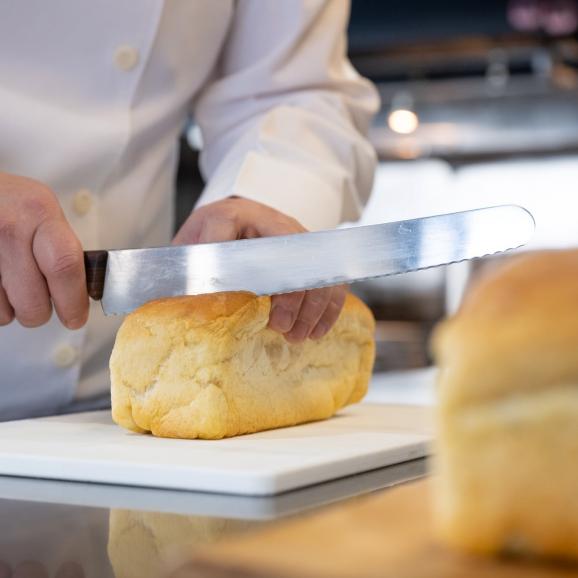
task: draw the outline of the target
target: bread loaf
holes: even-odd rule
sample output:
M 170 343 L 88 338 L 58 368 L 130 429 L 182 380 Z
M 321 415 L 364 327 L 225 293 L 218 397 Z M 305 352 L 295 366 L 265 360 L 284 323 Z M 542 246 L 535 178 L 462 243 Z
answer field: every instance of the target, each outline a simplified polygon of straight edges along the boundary
M 578 251 L 532 253 L 515 259 L 480 279 L 468 294 L 458 314 L 440 327 L 434 335 L 433 348 L 439 368 L 439 436 L 436 465 L 438 475 L 435 506 L 438 531 L 445 542 L 468 551 L 486 553 L 512 551 L 578 560 Z
M 137 432 L 149 432 L 162 437 L 215 439 L 327 418 L 344 406 L 361 400 L 367 389 L 374 358 L 374 320 L 368 308 L 356 297 L 349 294 L 339 320 L 327 335 L 317 341 L 308 340 L 301 344 L 289 344 L 283 336 L 267 328 L 271 298 L 244 293 L 223 293 L 219 294 L 162 299 L 148 303 L 127 316 L 118 333 L 110 361 L 113 419 L 120 425 Z

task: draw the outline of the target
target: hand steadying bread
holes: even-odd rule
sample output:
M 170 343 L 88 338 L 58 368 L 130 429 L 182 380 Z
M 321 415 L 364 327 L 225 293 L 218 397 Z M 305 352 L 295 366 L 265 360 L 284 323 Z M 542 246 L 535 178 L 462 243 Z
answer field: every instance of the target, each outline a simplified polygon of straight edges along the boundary
M 216 439 L 328 418 L 343 406 L 359 401 L 366 392 L 374 361 L 374 319 L 368 308 L 356 297 L 348 295 L 338 321 L 323 338 L 299 343 L 289 343 L 282 335 L 268 328 L 271 299 L 246 293 L 223 293 L 219 294 L 163 299 L 151 302 L 128 315 L 118 333 L 110 361 L 113 419 L 120 425 L 137 432 L 148 432 L 164 437 Z
M 482 277 L 469 292 L 458 314 L 440 327 L 434 337 L 433 348 L 439 368 L 439 437 L 436 460 L 438 478 L 435 504 L 438 532 L 445 542 L 470 552 L 489 553 L 510 551 L 578 560 L 578 250 L 531 254 L 515 259 Z

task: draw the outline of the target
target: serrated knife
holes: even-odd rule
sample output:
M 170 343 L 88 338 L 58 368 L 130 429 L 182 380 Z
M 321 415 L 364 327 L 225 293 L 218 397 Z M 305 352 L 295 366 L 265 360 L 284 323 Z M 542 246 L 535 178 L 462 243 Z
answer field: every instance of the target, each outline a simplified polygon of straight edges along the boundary
M 209 244 L 136 249 L 85 252 L 88 294 L 94 299 L 101 299 L 104 312 L 108 315 L 127 313 L 148 301 L 163 297 L 231 291 L 248 291 L 260 295 L 270 295 L 357 281 L 424 269 L 489 255 L 522 246 L 532 237 L 535 225 L 532 215 L 523 207 L 506 205 L 368 226 L 274 237 Z

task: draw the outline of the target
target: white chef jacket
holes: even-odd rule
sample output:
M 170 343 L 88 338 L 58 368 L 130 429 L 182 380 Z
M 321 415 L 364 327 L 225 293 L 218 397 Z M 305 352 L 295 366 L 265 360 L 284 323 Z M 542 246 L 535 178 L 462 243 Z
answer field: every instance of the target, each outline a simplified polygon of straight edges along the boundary
M 348 0 L 0 0 L 0 170 L 38 179 L 53 188 L 84 249 L 141 247 L 164 245 L 171 240 L 175 171 L 178 155 L 178 137 L 193 116 L 205 141 L 200 164 L 208 183 L 200 204 L 235 195 L 261 201 L 300 220 L 309 229 L 333 228 L 340 220 L 355 218 L 370 191 L 375 160 L 373 150 L 363 136 L 379 101 L 372 85 L 357 75 L 346 58 L 345 30 L 349 7 Z M 120 317 L 104 318 L 98 304 L 92 304 L 87 327 L 70 332 L 54 317 L 44 328 L 24 329 L 15 322 L 0 330 L 0 419 L 57 412 L 79 402 L 105 395 L 109 387 L 107 364 Z

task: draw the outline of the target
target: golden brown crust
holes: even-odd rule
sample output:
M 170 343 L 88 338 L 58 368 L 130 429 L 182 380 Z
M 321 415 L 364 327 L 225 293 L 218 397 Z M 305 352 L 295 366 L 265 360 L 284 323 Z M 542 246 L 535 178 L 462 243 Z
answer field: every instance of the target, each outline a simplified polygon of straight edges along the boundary
M 578 386 L 571 384 L 462 410 L 446 418 L 441 428 L 436 463 L 436 516 L 438 533 L 446 543 L 470 552 L 489 554 L 505 551 L 578 560 L 578 500 L 575 495 L 578 484 L 578 469 L 572 456 L 578 456 Z
M 480 278 L 468 294 L 458 314 L 438 328 L 433 339 L 433 352 L 441 369 L 451 368 L 452 380 L 442 380 L 440 394 L 446 408 L 450 409 L 497 398 L 503 395 L 547 388 L 551 385 L 576 381 L 578 377 L 578 356 L 573 353 L 578 342 L 578 307 L 574 306 L 578 292 L 578 251 L 547 251 L 522 256 Z M 453 387 L 453 383 L 467 383 L 467 387 Z
M 149 431 L 162 437 L 219 438 L 326 418 L 345 405 L 359 401 L 366 392 L 374 359 L 374 321 L 371 312 L 360 300 L 350 295 L 334 328 L 321 340 L 292 346 L 280 335 L 267 328 L 271 298 L 237 293 L 226 293 L 210 296 L 199 296 L 160 300 L 147 304 L 127 317 L 118 333 L 110 364 L 111 370 L 113 417 L 117 423 L 135 431 Z
M 578 501 L 575 491 L 578 483 L 578 439 L 578 251 L 547 251 L 516 258 L 479 279 L 468 294 L 457 315 L 440 326 L 434 335 L 433 348 L 439 368 L 439 390 L 436 504 L 438 533 L 445 542 L 468 551 L 486 553 L 513 550 L 531 554 L 578 559 Z

